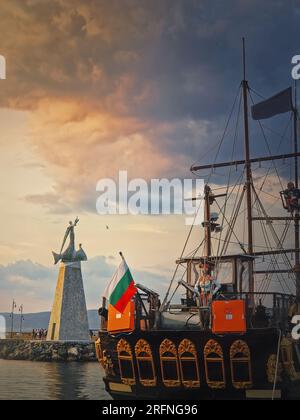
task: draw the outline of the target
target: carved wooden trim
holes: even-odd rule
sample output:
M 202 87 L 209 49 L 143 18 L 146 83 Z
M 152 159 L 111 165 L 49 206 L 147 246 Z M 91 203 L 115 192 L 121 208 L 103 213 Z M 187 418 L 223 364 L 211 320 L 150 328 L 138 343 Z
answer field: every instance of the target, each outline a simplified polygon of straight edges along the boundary
M 197 357 L 197 353 L 196 348 L 193 342 L 187 339 L 185 339 L 181 341 L 178 348 L 178 352 L 179 356 L 180 356 L 185 353 L 189 353 L 196 357 Z
M 141 339 L 139 339 L 135 346 L 135 352 L 137 363 L 139 376 L 139 380 L 142 385 L 148 387 L 155 387 L 157 383 L 157 380 L 155 372 L 155 367 L 154 365 L 152 352 L 151 348 L 149 344 L 146 340 Z M 151 362 L 153 376 L 152 379 L 146 378 L 148 379 L 142 378 L 140 367 L 140 362 L 142 361 Z
M 120 339 L 117 345 L 118 359 L 120 371 L 121 379 L 124 384 L 131 385 L 135 385 L 136 383 L 135 372 L 133 362 L 133 358 L 132 351 L 130 345 L 126 340 L 122 339 Z M 122 360 L 127 361 L 129 361 L 131 364 L 133 377 L 129 378 L 123 376 L 122 367 Z
M 107 376 L 116 376 L 116 374 L 114 368 L 114 364 L 113 364 L 111 356 L 107 350 L 103 350 L 103 352 L 102 365 L 104 369 Z
M 223 351 L 221 345 L 217 341 L 213 340 L 209 340 L 206 345 L 204 349 L 205 368 L 206 378 L 207 383 L 210 388 L 215 389 L 225 389 L 226 385 L 225 368 Z M 209 374 L 208 362 L 213 363 L 220 364 L 222 369 L 222 373 L 223 379 L 222 381 L 215 381 L 210 379 Z M 218 357 L 211 357 L 215 355 Z
M 246 342 L 245 342 L 241 340 L 237 340 L 231 345 L 230 352 L 230 358 L 233 359 L 239 354 L 242 354 L 244 358 L 250 358 L 251 356 L 250 350 L 249 347 Z
M 152 351 L 150 345 L 146 340 L 142 339 L 138 340 L 135 346 L 135 352 L 136 356 L 138 356 L 142 353 L 145 353 L 148 357 L 152 357 Z
M 97 358 L 100 363 L 101 365 L 103 361 L 103 354 L 102 350 L 101 341 L 99 337 L 98 339 L 95 343 L 95 349 Z
M 276 354 L 271 354 L 268 359 L 267 366 L 267 375 L 268 381 L 270 384 L 274 384 L 276 374 L 277 356 Z M 282 379 L 283 367 L 281 362 L 279 362 L 277 372 L 277 382 L 282 382 Z
M 282 366 L 285 372 L 291 381 L 298 381 L 300 378 L 300 373 L 296 371 L 294 360 L 293 351 L 293 342 L 291 339 L 287 338 L 283 338 L 281 344 L 281 352 Z
M 221 358 L 223 358 L 223 351 L 221 346 L 217 341 L 213 340 L 209 340 L 206 345 L 204 349 L 204 353 L 205 357 L 206 357 L 211 354 L 215 354 L 219 356 Z
M 182 384 L 187 388 L 200 388 L 200 376 L 197 355 L 197 351 L 194 343 L 187 339 L 185 339 L 180 342 L 178 349 L 179 362 L 180 366 L 180 371 L 182 380 Z M 184 373 L 183 366 L 184 362 L 193 362 L 195 366 L 196 375 L 198 380 L 186 380 L 184 377 Z
M 132 356 L 132 351 L 129 343 L 124 339 L 120 339 L 117 345 L 117 351 L 119 355 L 121 352 L 125 352 L 126 353 L 130 356 Z
M 160 361 L 162 377 L 163 382 L 166 387 L 179 387 L 180 385 L 180 379 L 179 366 L 176 346 L 173 342 L 168 339 L 165 339 L 160 345 L 159 351 L 160 357 Z M 164 366 L 164 362 L 168 362 L 167 361 L 175 362 L 176 365 L 177 379 L 172 380 L 165 378 Z M 172 355 L 168 355 L 168 354 L 168 353 Z
M 95 345 L 96 355 L 99 362 L 102 366 L 107 376 L 115 376 L 115 373 L 113 363 L 110 355 L 108 351 L 102 349 L 101 340 L 99 337 L 98 339 L 95 343 Z
M 252 387 L 253 383 L 252 374 L 251 357 L 251 353 L 249 347 L 246 342 L 241 340 L 237 340 L 232 344 L 230 349 L 230 353 L 231 373 L 233 386 L 237 389 L 247 389 Z M 234 366 L 239 364 L 247 364 L 249 376 L 249 381 L 236 381 L 234 371 Z
M 166 353 L 169 353 L 173 354 L 177 359 L 177 350 L 175 345 L 171 340 L 167 339 L 165 339 L 160 345 L 160 355 L 162 355 Z

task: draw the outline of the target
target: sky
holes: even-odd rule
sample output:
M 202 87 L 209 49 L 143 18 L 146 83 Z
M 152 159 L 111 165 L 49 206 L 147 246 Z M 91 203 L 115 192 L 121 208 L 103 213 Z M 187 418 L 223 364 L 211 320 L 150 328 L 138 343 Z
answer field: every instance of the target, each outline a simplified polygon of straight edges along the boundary
M 241 54 L 241 37 L 247 37 L 247 77 L 252 88 L 266 97 L 291 85 L 291 57 L 300 53 L 299 36 L 300 4 L 295 0 L 229 0 L 225 2 L 214 0 L 75 0 L 71 3 L 65 0 L 0 0 L 1 53 L 7 60 L 7 79 L 1 81 L 0 112 L 1 131 L 0 146 L 1 194 L 0 217 L 1 223 L 0 250 L 0 311 L 9 311 L 13 297 L 28 312 L 50 310 L 57 276 L 57 267 L 53 266 L 51 251 L 59 249 L 68 221 L 80 217 L 76 240 L 82 243 L 89 257 L 83 268 L 88 308 L 98 307 L 102 291 L 119 261 L 118 252 L 122 250 L 137 280 L 161 291 L 165 290 L 188 231 L 182 216 L 101 216 L 96 213 L 97 181 L 102 178 L 116 178 L 119 170 L 127 170 L 131 178 L 141 177 L 147 180 L 154 178 L 191 177 L 189 169 L 194 162 L 210 162 L 213 156 L 211 149 L 218 144 L 242 77 Z M 253 136 L 251 146 L 254 156 L 264 151 L 262 143 Z M 230 156 L 226 146 L 221 154 L 224 160 Z M 194 243 L 200 239 L 197 232 Z M 238 152 L 242 152 L 242 140 Z

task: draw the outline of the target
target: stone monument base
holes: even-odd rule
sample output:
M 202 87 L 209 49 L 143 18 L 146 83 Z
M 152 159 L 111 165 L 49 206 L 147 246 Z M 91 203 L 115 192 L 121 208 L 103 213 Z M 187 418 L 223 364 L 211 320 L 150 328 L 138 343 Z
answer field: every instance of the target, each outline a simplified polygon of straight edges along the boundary
M 48 328 L 47 340 L 52 341 L 90 341 L 89 329 L 86 304 L 81 269 L 81 262 L 62 263 L 60 265 L 53 307 Z

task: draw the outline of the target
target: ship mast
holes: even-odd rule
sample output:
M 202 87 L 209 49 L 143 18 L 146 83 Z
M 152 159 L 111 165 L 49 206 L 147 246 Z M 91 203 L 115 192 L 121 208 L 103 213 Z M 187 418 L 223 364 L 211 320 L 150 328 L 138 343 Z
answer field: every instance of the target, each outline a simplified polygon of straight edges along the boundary
M 300 298 L 300 250 L 299 252 L 300 243 L 299 208 L 297 210 L 295 216 L 295 264 L 296 286 L 296 293 L 298 298 Z M 295 84 L 295 105 L 293 109 L 294 123 L 294 151 L 295 155 L 294 164 L 295 184 L 295 188 L 298 189 L 299 187 L 299 180 L 298 157 L 298 141 L 297 124 L 298 120 L 297 101 L 297 96 L 296 81 Z
M 248 245 L 248 254 L 253 256 L 253 234 L 252 211 L 252 185 L 253 185 L 251 164 L 250 155 L 249 123 L 248 116 L 248 82 L 246 79 L 246 58 L 245 43 L 245 39 L 243 38 L 243 76 L 242 86 L 243 94 L 244 116 L 244 138 L 245 158 L 246 178 L 246 182 L 245 189 L 246 187 L 247 209 Z M 253 260 L 249 264 L 249 292 L 253 293 L 254 291 Z
M 210 258 L 212 253 L 212 249 L 211 244 L 212 246 L 211 239 L 211 212 L 210 208 L 211 204 L 211 191 L 210 187 L 206 184 L 204 194 L 205 210 L 204 208 L 205 213 L 204 217 L 205 235 L 205 245 L 206 247 L 205 252 L 205 256 L 208 260 Z

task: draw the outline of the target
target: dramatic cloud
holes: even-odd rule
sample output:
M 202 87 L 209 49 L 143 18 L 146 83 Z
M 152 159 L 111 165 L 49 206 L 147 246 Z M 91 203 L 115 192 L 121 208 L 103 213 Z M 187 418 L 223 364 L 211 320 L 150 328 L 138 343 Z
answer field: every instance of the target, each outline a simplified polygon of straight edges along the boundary
M 248 43 L 249 78 L 257 81 L 257 89 L 266 95 L 290 83 L 290 60 L 296 49 L 298 36 L 297 11 L 292 2 L 268 0 L 264 2 L 231 0 L 225 3 L 193 0 L 151 0 L 93 0 L 68 2 L 64 0 L 39 1 L 33 0 L 12 0 L 2 3 L 0 20 L 2 33 L 1 52 L 7 59 L 7 80 L 1 86 L 0 106 L 31 111 L 31 134 L 27 140 L 53 180 L 52 186 L 44 195 L 29 195 L 26 200 L 49 208 L 52 212 L 63 213 L 76 209 L 94 210 L 95 196 L 95 184 L 100 177 L 115 177 L 118 169 L 128 169 L 131 176 L 147 177 L 185 175 L 190 165 L 219 141 L 224 123 L 241 77 L 241 37 L 246 35 Z

